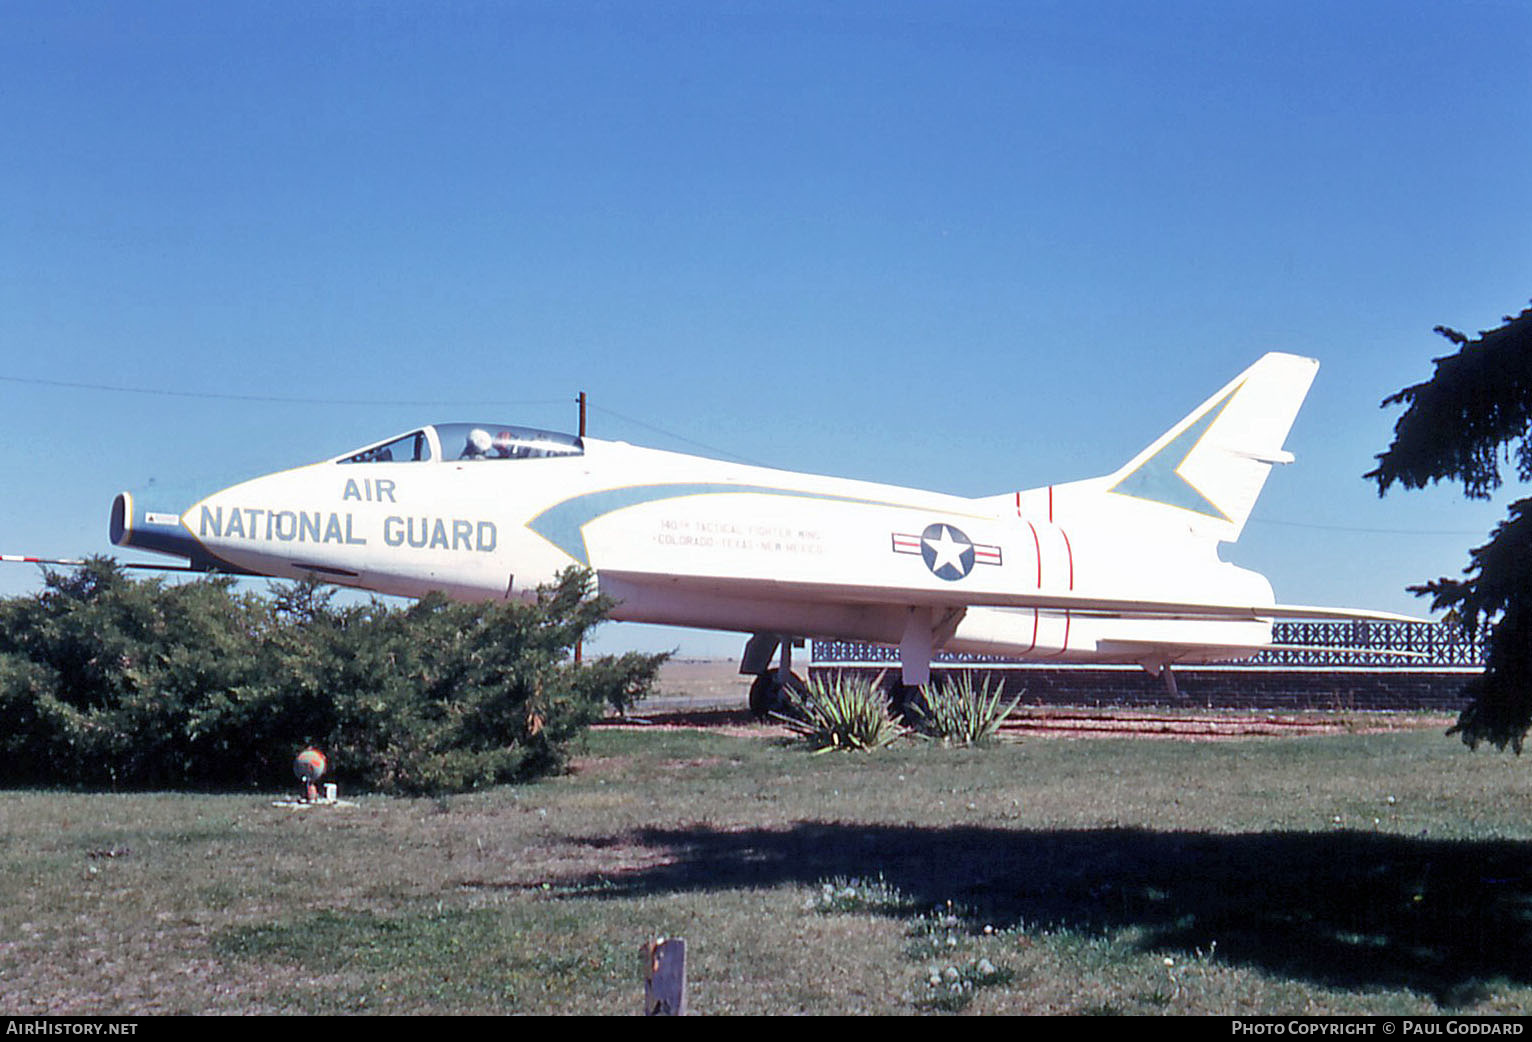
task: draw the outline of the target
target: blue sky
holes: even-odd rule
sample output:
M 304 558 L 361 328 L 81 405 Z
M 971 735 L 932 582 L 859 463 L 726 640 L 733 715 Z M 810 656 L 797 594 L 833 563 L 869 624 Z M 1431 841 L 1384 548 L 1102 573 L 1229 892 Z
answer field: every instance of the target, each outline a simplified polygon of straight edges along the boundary
M 1360 477 L 1388 442 L 1395 414 L 1377 408 L 1384 395 L 1429 375 L 1437 324 L 1484 330 L 1532 299 L 1532 90 L 1521 43 L 1532 36 L 1532 3 L 1379 3 L 17 3 L 0 1 L 0 551 L 52 555 L 105 552 L 109 500 L 120 488 L 210 486 L 330 455 L 428 420 L 482 418 L 572 429 L 576 392 L 590 394 L 592 435 L 978 496 L 1110 471 L 1263 352 L 1280 348 L 1321 359 L 1319 378 L 1288 444 L 1299 463 L 1275 473 L 1244 537 L 1224 557 L 1268 574 L 1281 600 L 1421 611 L 1406 584 L 1457 571 L 1503 510 L 1444 489 L 1379 497 Z M 614 626 L 601 643 L 732 652 L 739 641 Z M 36 589 L 36 571 L 9 565 L 0 595 Z

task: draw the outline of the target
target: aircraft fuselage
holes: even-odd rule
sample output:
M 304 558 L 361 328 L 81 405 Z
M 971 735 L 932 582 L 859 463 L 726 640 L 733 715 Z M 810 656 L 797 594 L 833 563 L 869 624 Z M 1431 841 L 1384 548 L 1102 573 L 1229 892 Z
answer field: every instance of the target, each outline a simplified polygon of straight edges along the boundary
M 1269 641 L 1269 620 L 1131 618 L 1007 602 L 1019 597 L 1243 603 L 1271 603 L 1271 588 L 1261 576 L 1219 561 L 1209 546 L 1170 526 L 1137 525 L 1131 531 L 1078 521 L 1067 526 L 1021 508 L 920 490 L 747 466 L 587 438 L 568 454 L 525 458 L 459 457 L 459 447 L 428 426 L 429 459 L 372 459 L 364 452 L 242 482 L 169 516 L 119 502 L 119 513 L 134 518 L 119 541 L 156 550 L 154 532 L 164 528 L 235 570 L 287 578 L 315 575 L 339 584 L 409 597 L 437 589 L 464 600 L 525 595 L 573 563 L 590 568 L 615 605 L 613 618 L 714 629 L 901 643 L 911 608 L 928 610 L 937 645 L 951 650 L 1070 660 L 1142 661 L 1141 643 L 1175 639 L 1185 655 L 1228 659 Z M 1109 641 L 1126 639 L 1130 644 L 1114 655 Z
M 458 423 L 427 426 L 330 460 L 237 484 L 175 513 L 156 513 L 123 492 L 112 509 L 112 542 L 180 555 L 194 567 L 294 578 L 315 575 L 339 584 L 412 597 L 437 589 L 465 600 L 527 596 L 572 564 L 588 568 L 614 604 L 613 618 L 751 633 L 758 648 L 784 637 L 838 638 L 899 645 L 905 683 L 924 684 L 935 649 L 1062 661 L 1135 662 L 1154 672 L 1169 664 L 1243 658 L 1269 645 L 1273 618 L 1400 619 L 1385 613 L 1276 604 L 1266 578 L 1220 560 L 1218 547 L 1237 540 L 1273 467 L 1293 460 L 1282 446 L 1318 368 L 1314 360 L 1273 352 L 1265 355 L 1109 475 L 977 499 L 888 485 L 750 466 L 506 425 Z

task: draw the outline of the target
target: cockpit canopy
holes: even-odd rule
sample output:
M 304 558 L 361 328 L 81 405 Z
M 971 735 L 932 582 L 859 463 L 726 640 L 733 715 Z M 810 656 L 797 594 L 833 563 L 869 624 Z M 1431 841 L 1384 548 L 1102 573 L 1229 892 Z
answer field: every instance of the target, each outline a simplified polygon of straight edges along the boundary
M 426 427 L 338 458 L 335 462 L 343 464 L 401 462 L 452 462 L 462 460 L 499 460 L 578 456 L 584 453 L 583 441 L 575 436 L 532 428 L 486 423 L 445 423 Z

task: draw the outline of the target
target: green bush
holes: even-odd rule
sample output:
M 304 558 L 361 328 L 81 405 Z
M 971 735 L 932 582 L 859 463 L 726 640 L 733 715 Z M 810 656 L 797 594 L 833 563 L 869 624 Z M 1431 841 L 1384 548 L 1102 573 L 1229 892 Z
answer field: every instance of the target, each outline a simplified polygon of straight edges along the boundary
M 130 784 L 148 786 L 180 784 L 212 765 L 198 760 L 199 750 L 186 740 L 197 705 L 213 693 L 248 686 L 254 679 L 247 634 L 260 613 L 251 599 L 233 594 L 229 579 L 174 585 L 128 580 L 110 561 L 94 560 L 71 574 L 49 573 L 42 593 L 0 601 L 0 729 L 5 733 L 5 762 L 0 764 L 0 778 L 31 783 Z
M 991 740 L 1020 701 L 1020 695 L 1007 705 L 1002 705 L 1003 683 L 986 678 L 981 688 L 975 689 L 970 671 L 965 670 L 958 673 L 956 679 L 949 675 L 938 684 L 921 687 L 919 698 L 909 706 L 919 734 L 947 743 L 966 746 L 977 745 Z
M 881 676 L 874 680 L 837 675 L 832 679 L 818 678 L 810 680 L 802 694 L 784 688 L 788 708 L 786 712 L 772 714 L 819 752 L 833 750 L 873 750 L 890 744 L 909 733 L 892 718 L 887 700 L 881 690 Z
M 398 793 L 439 793 L 532 778 L 561 768 L 569 741 L 610 706 L 625 708 L 646 694 L 665 655 L 628 655 L 573 664 L 570 651 L 609 610 L 606 601 L 588 594 L 589 574 L 571 570 L 531 602 L 456 603 L 434 595 L 400 610 L 377 601 L 339 607 L 331 589 L 313 583 L 277 585 L 269 598 L 236 593 L 227 578 L 176 584 L 128 579 L 110 560 L 95 560 L 70 574 L 49 573 L 43 593 L 0 601 L 0 782 L 123 787 L 282 785 L 290 778 L 293 755 L 308 744 L 325 750 L 336 776 L 349 786 Z

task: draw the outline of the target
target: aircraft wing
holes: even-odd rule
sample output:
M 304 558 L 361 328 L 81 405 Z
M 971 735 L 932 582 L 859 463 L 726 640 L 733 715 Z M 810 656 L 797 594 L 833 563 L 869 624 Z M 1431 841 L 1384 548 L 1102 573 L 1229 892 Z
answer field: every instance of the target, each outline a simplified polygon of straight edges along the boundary
M 756 598 L 768 601 L 962 609 L 972 607 L 992 607 L 1080 613 L 1108 617 L 1150 619 L 1210 619 L 1241 620 L 1302 619 L 1344 621 L 1422 622 L 1417 618 L 1394 613 L 1362 609 L 1276 604 L 1243 604 L 1093 597 L 1061 592 L 948 591 L 872 585 L 664 574 L 602 569 L 597 573 L 600 581 L 614 580 L 617 591 L 624 584 L 671 593 Z

